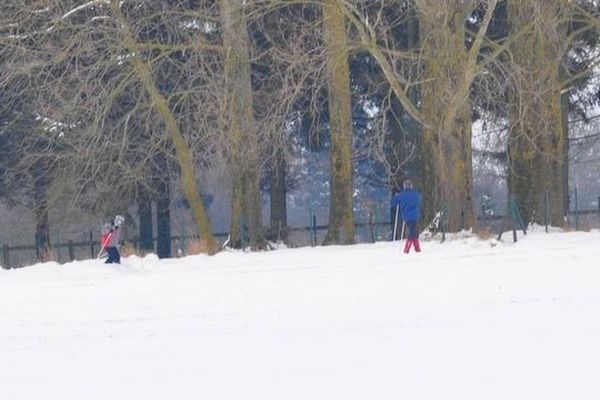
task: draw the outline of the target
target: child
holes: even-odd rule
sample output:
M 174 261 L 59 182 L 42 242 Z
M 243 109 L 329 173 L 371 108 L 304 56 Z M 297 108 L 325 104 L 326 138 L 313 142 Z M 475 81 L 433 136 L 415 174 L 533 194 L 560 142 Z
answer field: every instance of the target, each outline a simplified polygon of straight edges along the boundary
M 108 253 L 108 257 L 105 263 L 115 263 L 120 264 L 120 254 L 118 248 L 120 243 L 121 233 L 121 227 L 124 221 L 124 217 L 120 215 L 117 215 L 112 223 L 106 223 L 103 227 L 101 243 Z

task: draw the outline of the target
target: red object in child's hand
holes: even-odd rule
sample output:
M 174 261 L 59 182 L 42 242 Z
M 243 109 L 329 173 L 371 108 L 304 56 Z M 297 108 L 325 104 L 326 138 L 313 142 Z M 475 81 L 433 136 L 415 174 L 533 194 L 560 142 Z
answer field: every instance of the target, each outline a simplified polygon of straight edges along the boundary
M 106 247 L 109 241 L 112 234 L 112 232 L 104 234 L 101 237 L 101 247 L 102 249 Z

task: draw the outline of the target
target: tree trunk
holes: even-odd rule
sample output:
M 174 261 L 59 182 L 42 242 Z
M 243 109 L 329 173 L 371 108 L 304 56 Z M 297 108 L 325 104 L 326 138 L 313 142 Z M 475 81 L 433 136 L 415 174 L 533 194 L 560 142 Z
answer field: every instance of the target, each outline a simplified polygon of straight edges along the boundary
M 405 177 L 411 179 L 420 185 L 421 176 L 422 150 L 422 140 L 423 130 L 421 125 L 407 110 L 403 108 L 402 120 L 404 123 L 402 127 L 406 138 L 403 148 L 405 163 L 403 170 Z M 412 6 L 411 16 L 407 22 L 407 35 L 406 50 L 413 50 L 419 48 L 419 24 L 416 9 Z M 421 96 L 420 88 L 417 84 L 408 88 L 408 97 L 413 104 L 419 104 Z M 412 66 L 412 80 L 418 81 L 419 70 L 418 66 Z
M 230 228 L 230 238 L 229 245 L 233 248 L 242 248 L 245 239 L 243 236 L 245 223 L 243 210 L 244 206 L 243 202 L 244 198 L 244 178 L 242 173 L 235 168 L 232 172 L 233 176 L 232 189 L 232 202 Z
M 45 189 L 36 189 L 34 210 L 36 219 L 35 244 L 36 244 L 36 257 L 39 262 L 45 262 L 50 260 L 50 238 L 49 229 L 48 206 L 45 196 Z
M 270 169 L 270 219 L 271 231 L 270 238 L 273 240 L 282 240 L 287 241 L 287 219 L 286 196 L 286 167 L 285 156 L 282 150 L 278 148 Z
M 451 7 L 443 13 L 426 12 L 420 22 L 423 31 L 420 37 L 427 37 L 423 44 L 423 51 L 427 64 L 425 68 L 423 81 L 432 82 L 422 86 L 422 113 L 428 124 L 423 130 L 423 153 L 421 169 L 422 177 L 421 181 L 424 203 L 423 224 L 428 223 L 438 211 L 445 211 L 449 231 L 456 231 L 474 226 L 475 220 L 472 195 L 472 160 L 470 104 L 469 99 L 470 88 L 474 75 L 472 71 L 476 66 L 469 64 L 467 50 L 465 46 L 465 10 L 457 3 L 452 6 L 459 8 L 453 13 Z
M 239 0 L 221 0 L 220 4 L 223 27 L 223 41 L 225 49 L 226 99 L 227 108 L 226 113 L 228 119 L 224 125 L 229 135 L 230 165 L 233 178 L 231 225 L 231 245 L 235 247 L 241 246 L 241 233 L 245 222 L 248 228 L 249 242 L 253 250 L 264 248 L 265 243 L 262 223 L 261 198 L 259 182 L 260 175 L 259 160 L 260 154 L 258 133 L 254 115 L 254 107 L 251 83 L 251 67 L 249 57 L 250 40 L 248 34 L 243 2 Z
M 543 223 L 547 212 L 549 223 L 556 226 L 563 226 L 568 204 L 568 133 L 566 96 L 562 94 L 561 75 L 561 62 L 563 57 L 561 45 L 566 33 L 559 20 L 561 13 L 562 1 L 558 0 L 543 3 L 533 0 L 525 0 L 509 7 L 509 16 L 512 28 L 518 31 L 531 23 L 531 32 L 514 43 L 511 48 L 512 59 L 515 65 L 514 78 L 515 84 L 511 92 L 510 115 L 510 127 L 508 149 L 510 164 L 508 182 L 510 195 L 515 197 L 525 223 L 536 222 Z
M 36 257 L 39 262 L 44 262 L 49 261 L 51 256 L 50 251 L 50 238 L 49 227 L 48 204 L 48 189 L 51 181 L 48 169 L 45 162 L 39 160 L 32 165 L 30 172 L 33 179 L 33 190 L 32 194 L 33 200 L 33 207 L 36 220 L 35 240 L 36 250 Z
M 419 123 L 401 103 L 398 98 L 391 98 L 386 118 L 388 122 L 387 128 L 389 144 L 386 157 L 390 170 L 389 183 L 392 193 L 401 189 L 403 180 L 410 178 L 420 187 L 422 143 L 421 145 L 422 128 Z M 411 8 L 410 16 L 406 22 L 404 41 L 402 43 L 402 50 L 407 51 L 418 49 L 419 44 L 419 29 L 418 16 L 414 7 Z M 420 96 L 419 86 L 414 85 L 408 89 L 408 97 L 412 104 L 418 104 Z M 409 81 L 418 81 L 418 67 L 413 66 Z
M 420 187 L 422 143 L 421 145 L 422 132 L 422 128 L 410 115 L 394 97 L 390 101 L 390 106 L 386 113 L 386 162 L 389 167 L 389 186 L 393 192 L 401 189 L 403 181 L 408 178 L 414 181 Z M 419 95 L 417 88 L 413 88 L 410 92 L 409 96 L 417 103 L 417 99 Z
M 324 39 L 327 52 L 327 70 L 329 93 L 328 99 L 330 118 L 330 194 L 329 227 L 324 244 L 349 244 L 354 243 L 353 187 L 352 136 L 352 119 L 350 81 L 350 75 L 348 63 L 348 50 L 343 3 L 337 2 L 324 2 L 323 7 Z
M 138 198 L 138 207 L 139 229 L 139 236 L 140 240 L 139 244 L 140 248 L 143 252 L 153 252 L 154 250 L 153 230 L 152 207 L 152 201 L 147 189 L 140 188 Z
M 247 217 L 249 243 L 252 250 L 257 250 L 264 249 L 266 245 L 262 221 L 262 202 L 259 177 L 258 166 L 253 164 L 246 173 L 245 184 L 245 189 L 244 193 L 245 197 L 245 213 Z
M 561 95 L 561 131 L 564 147 L 562 150 L 562 185 L 561 189 L 563 193 L 563 215 L 568 215 L 570 210 L 569 179 L 569 152 L 570 148 L 569 143 L 569 93 L 564 91 Z M 561 68 L 562 74 L 560 75 L 565 76 L 564 72 Z
M 157 192 L 158 196 L 157 201 L 157 254 L 159 258 L 171 258 L 171 232 L 170 209 L 170 189 L 168 180 L 162 180 L 158 185 Z

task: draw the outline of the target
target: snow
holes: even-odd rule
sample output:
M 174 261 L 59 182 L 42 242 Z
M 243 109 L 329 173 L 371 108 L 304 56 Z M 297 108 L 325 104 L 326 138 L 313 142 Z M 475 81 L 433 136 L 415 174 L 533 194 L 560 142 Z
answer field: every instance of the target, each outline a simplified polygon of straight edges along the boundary
M 88 8 L 100 5 L 110 5 L 110 1 L 108 0 L 93 0 L 86 3 L 76 7 L 70 10 L 62 16 L 62 19 L 66 19 L 72 15 L 78 12 Z
M 127 258 L 121 266 L 107 266 L 91 260 L 59 265 L 53 263 L 0 272 L 0 386 L 3 399 L 380 399 L 600 399 L 600 261 L 600 233 L 545 233 L 539 228 L 514 244 L 460 236 L 443 244 L 424 241 L 422 254 L 400 255 L 400 244 L 387 242 L 338 247 L 287 249 L 261 253 L 224 252 L 212 257 L 200 256 L 158 261 L 155 256 Z

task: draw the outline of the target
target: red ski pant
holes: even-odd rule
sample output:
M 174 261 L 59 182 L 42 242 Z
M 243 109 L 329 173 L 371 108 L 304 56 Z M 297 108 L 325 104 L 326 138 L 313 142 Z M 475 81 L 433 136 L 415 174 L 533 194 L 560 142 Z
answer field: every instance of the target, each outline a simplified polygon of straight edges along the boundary
M 417 221 L 406 221 L 407 234 L 407 238 L 404 250 L 404 253 L 409 253 L 411 247 L 414 246 L 416 252 L 421 252 L 420 246 L 419 239 L 418 241 L 419 234 L 417 225 Z

